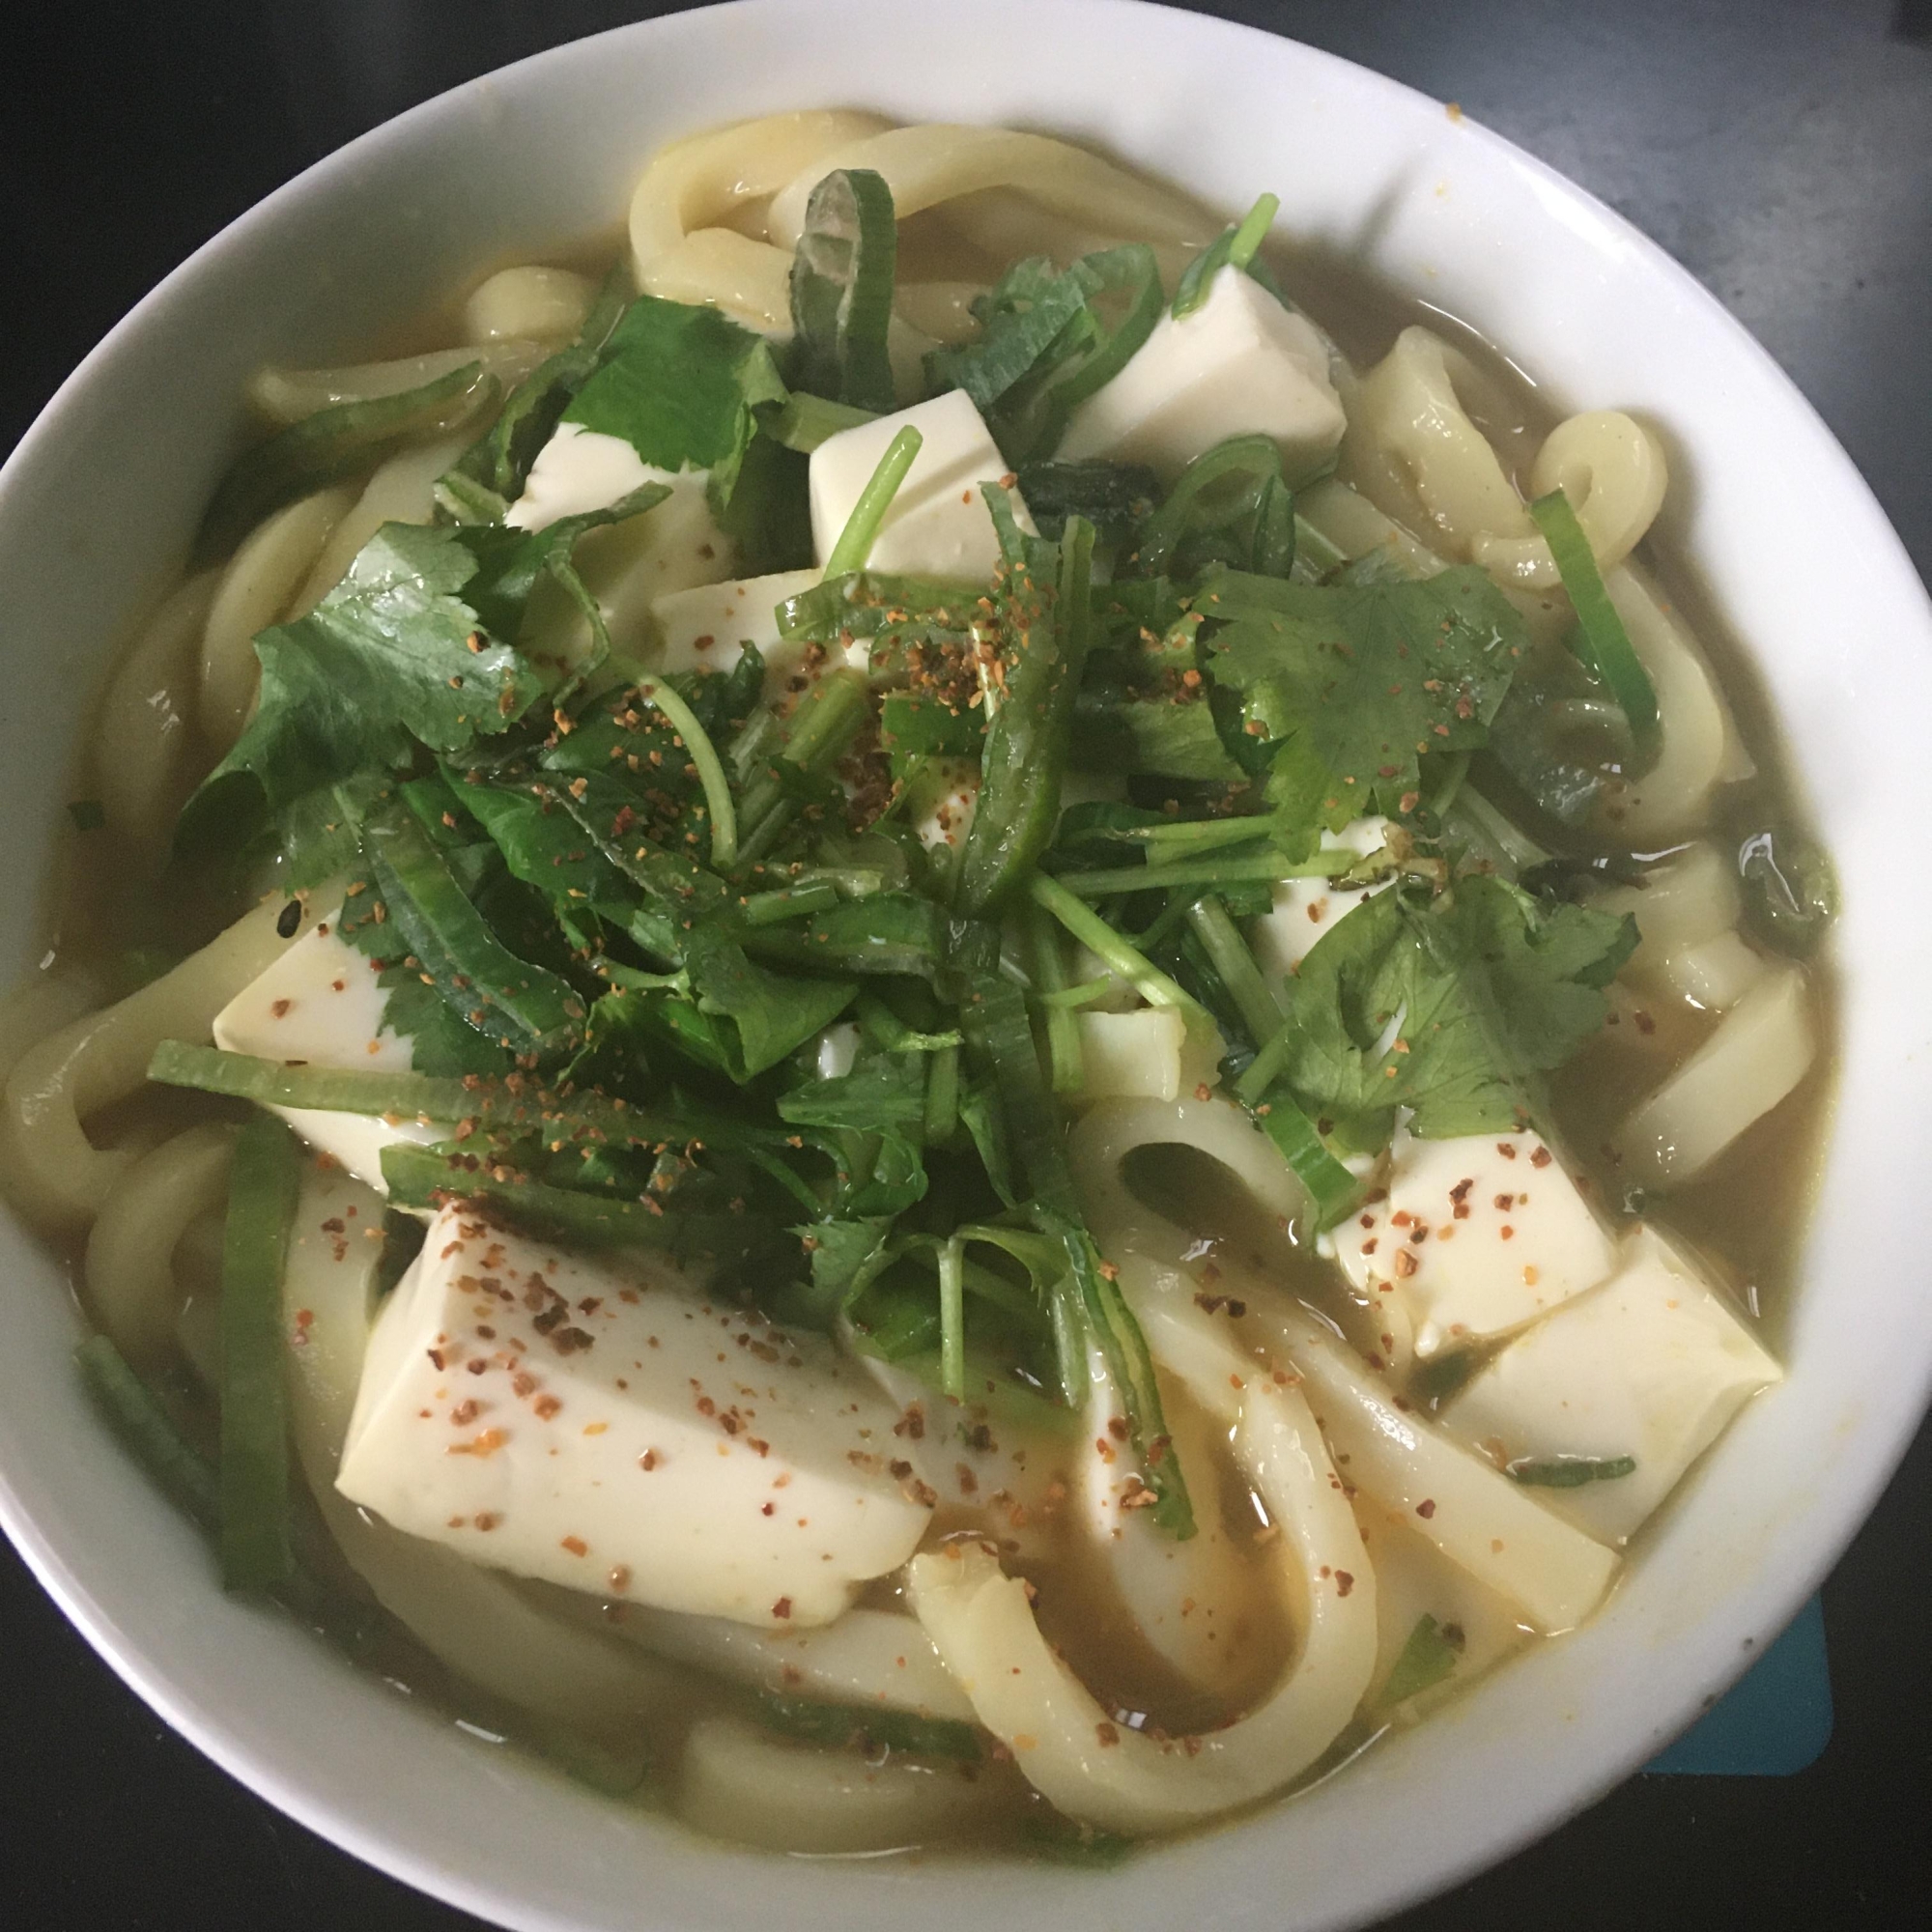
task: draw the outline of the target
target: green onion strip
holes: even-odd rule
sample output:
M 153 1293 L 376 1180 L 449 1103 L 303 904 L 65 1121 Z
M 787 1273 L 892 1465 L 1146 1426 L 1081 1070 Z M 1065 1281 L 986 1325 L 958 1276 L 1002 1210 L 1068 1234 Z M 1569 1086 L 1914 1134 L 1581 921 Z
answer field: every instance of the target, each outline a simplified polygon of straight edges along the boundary
M 1586 668 L 1596 672 L 1628 720 L 1639 752 L 1652 760 L 1661 747 L 1662 733 L 1655 689 L 1609 597 L 1587 538 L 1564 492 L 1559 488 L 1530 503 L 1530 514 L 1547 540 L 1564 588 L 1576 612 L 1579 632 L 1571 646 Z

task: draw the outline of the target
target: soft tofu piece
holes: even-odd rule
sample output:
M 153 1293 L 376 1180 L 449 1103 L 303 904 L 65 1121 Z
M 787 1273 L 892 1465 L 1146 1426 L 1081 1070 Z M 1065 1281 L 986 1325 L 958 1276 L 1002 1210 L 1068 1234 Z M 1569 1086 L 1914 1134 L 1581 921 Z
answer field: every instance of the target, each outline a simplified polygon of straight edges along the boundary
M 782 1333 L 740 1309 L 715 1304 L 660 1258 L 591 1261 L 496 1229 L 458 1206 L 432 1223 L 419 1260 L 390 1297 L 372 1337 L 337 1482 L 341 1492 L 398 1528 L 510 1572 L 571 1587 L 773 1629 L 825 1624 L 841 1613 L 860 1583 L 898 1568 L 916 1549 L 931 1513 L 892 1472 L 898 1411 L 820 1336 Z
M 1618 1273 L 1593 1292 L 1571 1301 L 1502 1349 L 1443 1409 L 1443 1426 L 1502 1463 L 1561 1458 L 1634 1459 L 1631 1475 L 1566 1488 L 1537 1486 L 1531 1493 L 1587 1533 L 1619 1546 L 1638 1528 L 1752 1394 L 1781 1379 L 1781 1370 L 1683 1250 L 1656 1228 L 1642 1226 L 1627 1238 Z
M 1164 312 L 1147 341 L 1115 378 L 1075 410 L 1056 455 L 1061 460 L 1105 459 L 1147 464 L 1170 485 L 1191 460 L 1233 435 L 1258 433 L 1271 437 L 1281 451 L 1284 474 L 1292 483 L 1305 479 L 1339 443 L 1347 426 L 1342 403 L 1330 381 L 1328 346 L 1311 323 L 1274 298 L 1245 272 L 1229 266 L 1217 273 L 1206 302 L 1183 319 Z
M 814 550 L 821 568 L 895 434 L 906 425 L 920 430 L 924 442 L 883 519 L 866 567 L 877 572 L 965 580 L 981 585 L 992 578 L 1001 561 L 996 530 L 980 488 L 1010 472 L 970 396 L 955 390 L 830 437 L 810 455 L 809 481 Z M 1020 526 L 1032 532 L 1032 522 L 1016 491 L 1012 500 Z
M 1386 1193 L 1324 1237 L 1353 1287 L 1371 1295 L 1399 1294 L 1412 1317 L 1417 1356 L 1507 1334 L 1605 1281 L 1618 1266 L 1617 1249 L 1592 1207 L 1542 1139 L 1531 1131 L 1434 1140 L 1398 1135 Z
M 412 1067 L 412 1042 L 385 1023 L 386 995 L 371 959 L 336 935 L 336 913 L 317 923 L 218 1014 L 213 1025 L 213 1043 L 226 1050 L 277 1061 L 377 1071 L 407 1071 Z M 312 1146 L 335 1158 L 355 1178 L 385 1193 L 381 1167 L 382 1149 L 399 1143 L 429 1144 L 448 1137 L 447 1126 L 330 1111 L 278 1108 L 274 1110 Z
M 1387 881 L 1357 889 L 1339 889 L 1328 880 L 1317 877 L 1277 881 L 1269 913 L 1248 923 L 1248 937 L 1263 974 L 1277 977 L 1291 976 L 1317 943 L 1342 917 L 1383 889 Z M 1364 858 L 1378 851 L 1385 841 L 1387 819 L 1373 814 L 1353 822 L 1338 834 L 1323 830 L 1320 847 L 1325 851 L 1348 851 Z
M 561 423 L 534 459 L 521 496 L 504 516 L 509 527 L 536 531 L 565 518 L 607 508 L 650 481 L 671 482 L 674 473 L 644 463 L 629 440 L 570 423 Z
M 668 672 L 728 671 L 738 663 L 747 645 L 756 646 L 765 663 L 765 703 L 782 710 L 823 672 L 845 665 L 864 672 L 869 663 L 869 644 L 855 639 L 842 654 L 818 651 L 816 665 L 810 663 L 808 641 L 781 638 L 777 616 L 778 606 L 820 582 L 816 569 L 737 580 L 683 590 L 654 600 L 652 609 L 661 646 L 654 668 Z
M 923 845 L 929 851 L 961 849 L 970 832 L 980 789 L 981 770 L 977 760 L 960 757 L 934 756 L 927 759 L 908 780 L 907 816 Z

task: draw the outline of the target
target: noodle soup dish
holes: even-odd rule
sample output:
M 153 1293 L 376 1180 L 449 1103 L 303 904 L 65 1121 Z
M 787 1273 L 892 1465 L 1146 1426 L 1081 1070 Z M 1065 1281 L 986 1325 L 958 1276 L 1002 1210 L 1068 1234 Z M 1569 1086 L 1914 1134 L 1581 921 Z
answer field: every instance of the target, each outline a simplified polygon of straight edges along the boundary
M 0 1193 L 69 1275 L 86 1322 L 71 1372 L 155 1511 L 193 1521 L 208 1589 L 342 1669 L 407 1689 L 414 1726 L 486 1736 L 648 1861 L 664 1824 L 760 1851 L 1000 1867 L 1090 1884 L 1347 1801 L 1609 1629 L 1723 1454 L 1780 1400 L 1802 1321 L 1801 1268 L 1840 1065 L 1838 839 L 1818 829 L 1759 669 L 1709 596 L 1681 517 L 1674 425 L 1611 388 L 1556 409 L 1498 320 L 1424 303 L 1285 217 L 1268 178 L 1226 204 L 1037 128 L 795 106 L 652 145 L 608 222 L 497 251 L 314 359 L 269 359 L 245 379 L 246 436 L 207 490 L 188 559 L 112 655 L 71 778 L 43 962 L 3 1009 Z M 1556 1749 L 1557 1714 L 1517 1707 L 1522 1750 Z

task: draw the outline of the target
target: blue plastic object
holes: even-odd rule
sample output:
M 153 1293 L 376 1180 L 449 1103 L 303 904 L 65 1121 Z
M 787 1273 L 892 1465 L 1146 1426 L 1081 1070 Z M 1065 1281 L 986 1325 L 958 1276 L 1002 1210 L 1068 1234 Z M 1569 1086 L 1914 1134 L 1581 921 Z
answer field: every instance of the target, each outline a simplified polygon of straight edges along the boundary
M 1833 1716 L 1821 1602 L 1815 1596 L 1728 1694 L 1645 1768 L 1649 1775 L 1781 1776 L 1803 1772 L 1820 1757 L 1832 1736 Z

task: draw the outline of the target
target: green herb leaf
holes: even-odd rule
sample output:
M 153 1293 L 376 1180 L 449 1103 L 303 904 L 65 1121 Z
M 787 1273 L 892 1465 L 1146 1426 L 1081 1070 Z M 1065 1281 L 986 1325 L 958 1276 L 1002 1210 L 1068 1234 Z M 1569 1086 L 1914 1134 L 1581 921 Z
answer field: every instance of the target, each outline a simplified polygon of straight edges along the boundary
M 542 362 L 511 394 L 487 436 L 469 448 L 439 488 L 465 510 L 459 521 L 499 521 L 504 507 L 522 494 L 531 465 L 555 429 L 566 407 L 601 362 L 611 334 L 625 310 L 628 288 L 626 270 L 619 267 L 605 279 L 576 340 Z
M 1496 879 L 1473 874 L 1435 903 L 1413 902 L 1398 888 L 1388 888 L 1335 923 L 1309 953 L 1292 986 L 1289 1021 L 1241 1078 L 1242 1096 L 1258 1103 L 1280 1076 L 1308 1114 L 1386 1117 L 1398 1105 L 1414 1109 L 1413 1132 L 1427 1139 L 1515 1129 L 1543 1112 L 1537 1076 L 1566 1061 L 1602 1027 L 1607 1008 L 1602 990 L 1635 945 L 1634 922 L 1575 905 L 1547 906 Z M 1378 1051 L 1399 1014 L 1401 1035 Z
M 1580 1487 L 1593 1482 L 1618 1480 L 1635 1472 L 1636 1461 L 1629 1456 L 1605 1459 L 1564 1455 L 1541 1459 L 1520 1458 L 1505 1464 L 1505 1474 L 1521 1485 L 1565 1489 Z
M 1442 1683 L 1454 1673 L 1458 1653 L 1433 1616 L 1426 1614 L 1419 1618 L 1389 1674 L 1378 1702 L 1391 1709 Z
M 980 918 L 998 907 L 1045 850 L 1057 820 L 1078 691 L 1091 633 L 1092 527 L 1077 518 L 1069 521 L 1060 554 L 1058 579 L 1049 603 L 1029 573 L 1013 572 L 993 595 L 1005 670 L 1002 698 L 985 737 L 981 788 L 960 865 L 957 899 L 963 911 Z
M 896 256 L 896 224 L 891 189 L 882 176 L 867 169 L 840 169 L 829 174 L 810 190 L 790 277 L 795 386 L 855 408 L 884 413 L 895 409 L 895 387 L 886 343 L 892 316 Z
M 1457 568 L 1423 581 L 1316 586 L 1233 573 L 1213 578 L 1196 606 L 1219 624 L 1209 649 L 1214 677 L 1240 694 L 1244 734 L 1290 752 L 1275 800 L 1336 831 L 1366 812 L 1412 813 L 1422 791 L 1419 761 L 1428 754 L 1480 749 L 1527 642 L 1521 619 L 1483 572 Z
M 1588 540 L 1560 487 L 1530 504 L 1530 513 L 1548 544 L 1563 585 L 1577 614 L 1578 629 L 1570 645 L 1586 668 L 1597 674 L 1623 712 L 1645 764 L 1654 761 L 1662 742 L 1655 689 L 1607 593 Z
M 1190 461 L 1165 501 L 1141 529 L 1134 564 L 1136 571 L 1192 581 L 1215 565 L 1266 577 L 1288 578 L 1295 559 L 1296 528 L 1293 495 L 1283 478 L 1279 446 L 1266 435 L 1243 435 L 1228 439 Z
M 240 1131 L 231 1178 L 222 1264 L 221 1361 L 220 1543 L 224 1586 L 232 1590 L 265 1588 L 287 1580 L 295 1569 L 288 1510 L 289 1486 L 287 1400 L 283 1380 L 281 1284 L 299 1179 L 295 1138 L 281 1122 L 266 1114 L 253 1117 Z
M 1045 258 L 1030 258 L 1011 267 L 993 290 L 973 305 L 983 329 L 980 340 L 962 347 L 933 351 L 926 358 L 927 377 L 936 388 L 964 388 L 981 412 L 1008 460 L 1017 466 L 1050 458 L 1075 407 L 1111 379 L 1147 339 L 1160 314 L 1161 291 L 1157 265 L 1151 247 L 1133 242 L 1085 256 L 1063 272 Z
M 480 362 L 468 363 L 417 387 L 397 394 L 324 408 L 280 431 L 243 455 L 229 471 L 209 505 L 194 546 L 197 561 L 206 562 L 225 554 L 263 518 L 296 498 L 371 468 L 399 446 L 447 432 L 494 402 L 501 390 Z
M 757 1696 L 758 1715 L 770 1729 L 830 1748 L 858 1749 L 870 1758 L 883 1748 L 923 1758 L 974 1763 L 984 1755 L 981 1735 L 974 1725 L 956 1720 L 932 1719 L 883 1707 L 855 1707 L 762 1691 Z
M 629 441 L 644 464 L 665 469 L 700 469 L 710 471 L 709 491 L 714 508 L 722 511 L 730 503 L 742 463 L 758 427 L 753 412 L 759 405 L 782 403 L 787 393 L 765 340 L 709 306 L 684 304 L 645 296 L 633 302 L 612 331 L 599 366 L 563 411 L 560 420 Z
M 1279 210 L 1279 199 L 1271 193 L 1260 196 L 1240 224 L 1229 226 L 1182 273 L 1171 310 L 1177 320 L 1191 314 L 1206 302 L 1219 270 L 1229 266 L 1249 273 L 1279 298 L 1280 292 L 1273 278 L 1258 261 L 1258 252 Z

